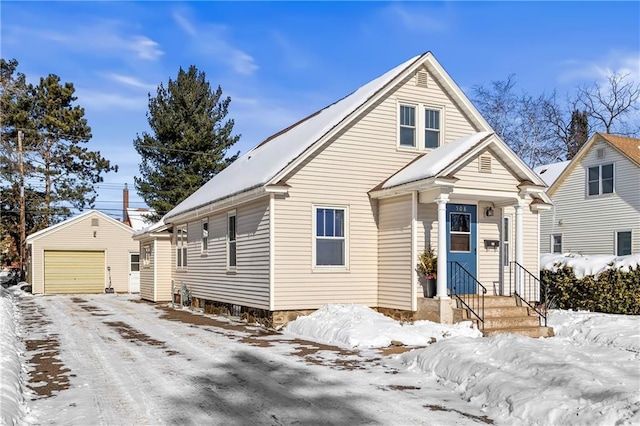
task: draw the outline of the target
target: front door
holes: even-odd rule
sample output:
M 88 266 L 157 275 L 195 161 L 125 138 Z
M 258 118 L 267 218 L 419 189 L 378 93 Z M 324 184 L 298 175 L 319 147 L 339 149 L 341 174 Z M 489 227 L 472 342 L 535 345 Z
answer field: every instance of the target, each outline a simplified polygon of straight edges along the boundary
M 129 293 L 140 293 L 140 262 L 140 257 L 139 253 L 129 253 L 130 260 L 129 263 Z
M 475 279 L 477 279 L 477 258 L 476 254 L 477 240 L 477 206 L 464 204 L 447 204 L 447 230 L 446 234 L 447 238 L 447 258 L 449 262 L 456 262 Z M 454 283 L 458 292 L 470 294 L 475 294 L 477 291 L 475 280 L 469 279 L 468 275 L 456 264 L 451 263 L 452 266 L 448 275 L 448 283 L 449 289 Z

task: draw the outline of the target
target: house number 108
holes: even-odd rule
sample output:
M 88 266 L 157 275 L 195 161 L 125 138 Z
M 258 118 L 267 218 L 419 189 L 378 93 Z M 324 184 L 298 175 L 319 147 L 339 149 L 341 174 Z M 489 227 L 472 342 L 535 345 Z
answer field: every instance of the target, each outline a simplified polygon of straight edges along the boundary
M 466 212 L 467 210 L 467 206 L 456 206 L 456 211 L 462 212 Z

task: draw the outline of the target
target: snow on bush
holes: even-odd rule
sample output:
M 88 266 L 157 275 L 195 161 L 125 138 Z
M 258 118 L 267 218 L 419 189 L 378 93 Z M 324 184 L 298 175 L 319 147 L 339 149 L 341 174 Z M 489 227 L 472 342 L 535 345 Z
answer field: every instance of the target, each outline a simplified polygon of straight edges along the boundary
M 564 267 L 572 267 L 575 277 L 579 279 L 589 275 L 596 276 L 608 269 L 619 269 L 623 272 L 629 272 L 630 267 L 636 268 L 640 267 L 640 254 L 623 256 L 605 255 L 584 255 L 571 253 L 567 254 L 547 253 L 540 256 L 540 265 L 541 269 L 554 272 Z

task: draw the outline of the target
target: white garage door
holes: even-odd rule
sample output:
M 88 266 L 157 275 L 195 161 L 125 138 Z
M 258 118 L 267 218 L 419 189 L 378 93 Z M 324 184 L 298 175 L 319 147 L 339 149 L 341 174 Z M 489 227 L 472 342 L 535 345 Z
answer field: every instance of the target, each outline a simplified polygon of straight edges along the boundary
M 105 286 L 105 263 L 103 251 L 59 251 L 45 250 L 44 255 L 44 294 L 103 293 Z

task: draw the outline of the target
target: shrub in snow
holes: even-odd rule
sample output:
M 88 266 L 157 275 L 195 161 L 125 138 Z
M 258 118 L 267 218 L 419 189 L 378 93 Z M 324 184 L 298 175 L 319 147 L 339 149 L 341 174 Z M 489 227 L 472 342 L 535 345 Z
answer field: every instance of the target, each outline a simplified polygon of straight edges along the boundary
M 598 275 L 587 275 L 581 278 L 576 277 L 573 267 L 564 266 L 549 270 L 541 270 L 541 280 L 547 291 L 547 306 L 553 308 L 583 310 L 606 313 L 640 315 L 640 266 L 635 267 L 629 266 L 625 272 L 622 268 L 616 269 L 612 268 L 606 269 Z

